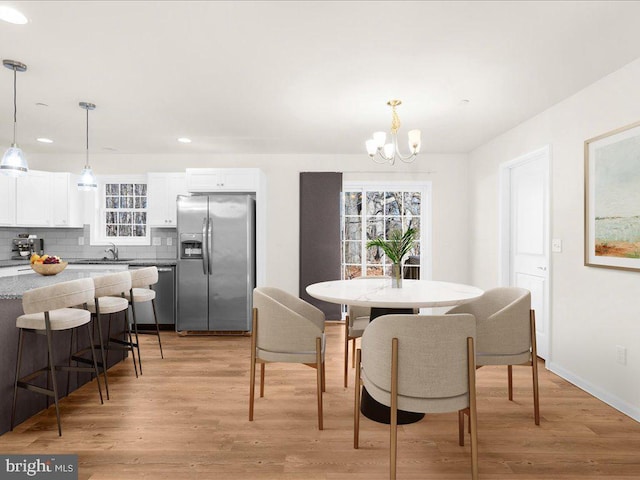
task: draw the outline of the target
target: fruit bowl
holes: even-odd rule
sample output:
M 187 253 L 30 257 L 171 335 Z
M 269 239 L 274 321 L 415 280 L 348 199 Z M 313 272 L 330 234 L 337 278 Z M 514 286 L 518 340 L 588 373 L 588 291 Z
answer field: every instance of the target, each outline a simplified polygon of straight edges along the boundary
M 61 262 L 59 263 L 50 263 L 52 264 L 36 263 L 30 265 L 32 269 L 39 274 L 44 275 L 55 275 L 59 273 L 65 269 L 69 262 Z

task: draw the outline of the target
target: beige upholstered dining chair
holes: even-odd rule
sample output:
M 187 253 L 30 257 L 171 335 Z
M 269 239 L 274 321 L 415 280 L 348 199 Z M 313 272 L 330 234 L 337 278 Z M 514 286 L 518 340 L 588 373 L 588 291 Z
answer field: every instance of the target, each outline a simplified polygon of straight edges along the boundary
M 86 309 L 70 308 L 80 304 L 85 307 L 94 300 L 94 284 L 92 278 L 84 278 L 29 290 L 23 294 L 22 302 L 24 313 L 17 318 L 16 326 L 19 330 L 18 351 L 10 425 L 10 430 L 14 428 L 18 388 L 23 389 L 53 397 L 54 401 L 59 435 L 62 435 L 60 415 L 58 385 L 55 371 L 65 371 L 90 372 L 95 374 L 101 403 L 103 402 L 92 332 L 90 325 L 91 315 Z M 56 356 L 53 350 L 53 331 L 72 330 L 72 336 L 75 329 L 86 325 L 92 357 L 91 367 L 81 367 L 66 365 L 56 365 L 55 360 Z M 27 332 L 46 335 L 47 351 L 47 366 L 20 378 L 22 368 L 24 335 Z M 40 374 L 48 374 L 52 385 L 45 388 L 33 382 Z M 33 359 L 27 359 L 27 365 L 33 364 Z
M 359 448 L 360 385 L 364 386 L 371 397 L 378 402 L 391 408 L 390 475 L 391 480 L 396 479 L 397 439 L 397 414 L 399 409 L 412 412 L 435 413 L 458 411 L 459 430 L 459 444 L 464 446 L 464 413 L 468 414 L 470 423 L 472 478 L 476 480 L 478 475 L 477 430 L 474 341 L 476 333 L 475 318 L 468 314 L 427 316 L 407 315 L 387 315 L 376 318 L 367 328 L 362 337 L 361 346 L 357 353 L 354 422 L 354 448 Z
M 254 288 L 253 299 L 253 321 L 251 347 L 250 393 L 249 420 L 253 421 L 255 389 L 255 377 L 256 363 L 260 363 L 260 397 L 264 397 L 265 364 L 271 362 L 302 363 L 317 369 L 317 388 L 318 422 L 319 430 L 323 430 L 322 393 L 325 389 L 324 370 L 325 341 L 324 330 L 325 317 L 323 312 L 312 305 L 280 289 L 269 287 Z
M 540 423 L 539 400 L 535 319 L 535 313 L 531 308 L 531 296 L 528 290 L 515 287 L 501 287 L 486 291 L 483 295 L 467 303 L 454 307 L 446 313 L 451 314 L 469 313 L 475 315 L 477 327 L 476 362 L 478 366 L 491 365 L 507 365 L 508 379 L 508 399 L 513 401 L 512 365 L 527 365 L 532 367 L 534 414 L 534 419 L 536 426 Z

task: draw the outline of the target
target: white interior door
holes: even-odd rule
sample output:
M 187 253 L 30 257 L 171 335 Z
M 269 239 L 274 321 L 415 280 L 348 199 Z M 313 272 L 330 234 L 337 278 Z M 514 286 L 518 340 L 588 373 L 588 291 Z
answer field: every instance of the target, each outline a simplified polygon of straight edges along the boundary
M 548 360 L 549 352 L 549 210 L 549 149 L 545 148 L 508 163 L 503 168 L 503 235 L 506 245 L 503 245 L 503 284 L 520 287 L 531 291 L 533 308 L 536 316 L 536 331 L 538 356 Z

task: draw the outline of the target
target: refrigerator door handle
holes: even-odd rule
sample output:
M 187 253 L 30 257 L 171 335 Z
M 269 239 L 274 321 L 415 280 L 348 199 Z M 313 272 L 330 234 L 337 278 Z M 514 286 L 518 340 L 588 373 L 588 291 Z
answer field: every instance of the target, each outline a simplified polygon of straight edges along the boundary
M 203 241 L 202 252 L 203 270 L 203 274 L 206 275 L 208 274 L 207 268 L 208 266 L 208 256 L 207 235 L 208 227 L 207 220 L 206 216 L 203 220 L 202 231 Z
M 211 260 L 213 252 L 213 239 L 212 234 L 213 224 L 212 217 L 208 217 L 208 236 L 207 240 L 208 256 L 208 274 L 212 276 L 212 260 Z

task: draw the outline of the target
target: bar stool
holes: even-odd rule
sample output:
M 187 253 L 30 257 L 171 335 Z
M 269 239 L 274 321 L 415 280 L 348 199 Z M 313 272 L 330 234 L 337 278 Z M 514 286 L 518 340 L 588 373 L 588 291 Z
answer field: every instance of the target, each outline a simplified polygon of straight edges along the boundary
M 107 373 L 108 365 L 103 336 L 101 317 L 109 314 L 109 321 L 107 333 L 107 350 L 116 349 L 131 351 L 135 373 L 138 378 L 134 347 L 138 344 L 132 341 L 128 318 L 128 301 L 124 296 L 131 288 L 131 277 L 128 271 L 121 272 L 93 277 L 95 292 L 94 302 L 88 304 L 87 308 L 91 313 L 98 331 L 98 344 L 101 354 L 101 359 L 98 363 L 104 378 L 107 399 L 110 399 Z M 111 333 L 111 320 L 112 314 L 124 311 L 124 321 L 125 330 L 112 337 Z M 77 362 L 84 363 L 91 361 L 81 356 L 90 350 L 87 348 L 70 357 Z M 122 340 L 122 335 L 127 335 L 129 340 Z
M 129 294 L 124 294 L 130 303 L 132 311 L 133 323 L 137 341 L 138 334 L 135 307 L 135 303 L 151 302 L 155 324 L 155 332 L 148 332 L 157 336 L 161 357 L 164 359 L 155 302 L 156 294 L 152 286 L 158 282 L 158 272 L 157 267 L 153 266 L 152 267 L 130 270 L 132 287 Z M 140 354 L 138 352 L 138 360 L 140 368 L 140 372 L 142 373 Z
M 18 387 L 54 398 L 59 435 L 61 436 L 61 427 L 58 390 L 55 372 L 59 370 L 64 371 L 93 372 L 96 377 L 101 404 L 103 401 L 93 341 L 93 336 L 90 325 L 91 315 L 86 309 L 68 308 L 78 305 L 84 305 L 93 300 L 95 291 L 93 281 L 90 277 L 25 291 L 23 296 L 22 305 L 25 313 L 17 318 L 16 326 L 19 330 L 18 351 L 10 427 L 13 431 L 15 415 Z M 75 329 L 86 324 L 92 356 L 93 368 L 87 367 L 57 366 L 54 362 L 54 354 L 52 346 L 52 331 Z M 48 361 L 47 367 L 42 368 L 21 378 L 20 373 L 25 332 L 45 334 L 47 339 Z M 52 389 L 41 387 L 30 382 L 44 373 L 49 373 L 52 385 Z

